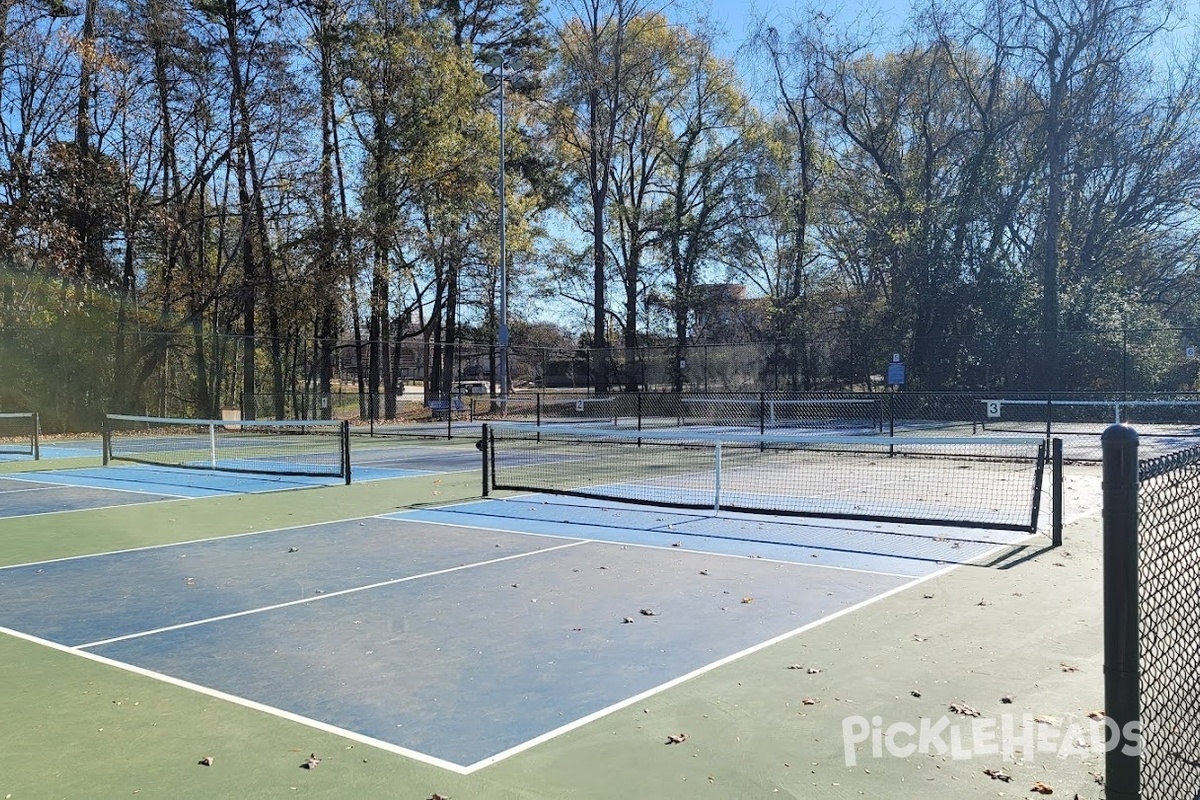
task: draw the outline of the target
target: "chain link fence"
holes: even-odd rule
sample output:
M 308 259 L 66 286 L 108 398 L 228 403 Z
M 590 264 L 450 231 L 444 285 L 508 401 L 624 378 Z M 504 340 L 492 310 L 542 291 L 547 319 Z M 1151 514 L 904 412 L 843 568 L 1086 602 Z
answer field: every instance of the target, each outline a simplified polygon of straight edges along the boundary
M 459 340 L 451 344 L 414 338 L 373 344 L 348 338 L 327 344 L 304 338 L 254 340 L 202 330 L 174 333 L 130 329 L 121 335 L 72 318 L 47 328 L 6 328 L 0 347 L 7 380 L 0 388 L 0 407 L 39 409 L 47 431 L 93 430 L 107 412 L 208 419 L 234 411 L 247 418 L 322 418 L 402 422 L 432 419 L 440 405 L 469 417 L 497 412 L 497 406 L 460 389 L 465 382 L 484 385 L 492 398 L 538 392 L 605 396 L 742 394 L 744 403 L 709 404 L 710 421 L 753 416 L 754 396 L 764 392 L 804 392 L 837 400 L 841 393 L 886 395 L 888 364 L 898 354 L 908 367 L 904 394 L 923 392 L 925 408 L 903 412 L 915 419 L 943 422 L 952 412 L 934 407 L 933 392 L 1034 393 L 1026 399 L 1039 399 L 1041 338 L 1036 334 L 889 341 L 830 337 L 797 344 L 776 342 L 703 343 L 603 349 L 514 345 L 509 348 L 509 387 L 498 386 L 500 351 L 495 344 Z M 1136 392 L 1192 392 L 1198 383 L 1197 331 L 1165 328 L 1061 334 L 1059 385 L 1103 394 L 1107 400 L 1122 400 Z M 682 420 L 703 417 L 656 396 L 643 416 Z M 776 424 L 804 413 L 775 404 Z M 629 401 L 610 401 L 622 407 L 613 417 L 637 416 Z M 952 411 L 959 422 L 976 418 L 956 410 Z M 1077 408 L 1081 423 L 1096 421 Z M 331 355 L 328 373 L 321 366 L 325 354 Z

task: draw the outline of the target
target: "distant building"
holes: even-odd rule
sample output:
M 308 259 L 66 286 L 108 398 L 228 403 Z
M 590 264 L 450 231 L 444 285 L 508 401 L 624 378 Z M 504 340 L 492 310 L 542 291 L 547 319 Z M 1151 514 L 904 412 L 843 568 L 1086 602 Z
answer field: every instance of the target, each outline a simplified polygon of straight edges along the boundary
M 696 300 L 694 304 L 693 323 L 690 337 L 693 344 L 723 344 L 755 341 L 766 324 L 767 301 L 763 298 L 747 298 L 745 285 L 732 283 L 699 285 L 695 289 Z

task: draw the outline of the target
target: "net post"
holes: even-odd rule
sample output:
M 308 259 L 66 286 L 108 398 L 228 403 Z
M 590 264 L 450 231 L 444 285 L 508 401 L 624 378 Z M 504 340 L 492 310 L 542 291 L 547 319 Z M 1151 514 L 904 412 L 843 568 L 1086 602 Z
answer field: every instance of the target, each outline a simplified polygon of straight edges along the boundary
M 888 390 L 888 414 L 888 436 L 895 437 L 895 406 L 894 408 L 896 389 L 894 385 Z
M 766 422 L 765 418 L 766 414 L 766 405 L 765 392 L 759 391 L 759 409 L 760 435 L 765 434 Z
M 638 432 L 642 430 L 643 420 L 643 393 L 639 391 L 636 395 L 637 427 Z
M 720 439 L 714 442 L 714 503 L 713 507 L 714 513 L 719 513 L 721 506 L 721 455 L 722 451 Z
M 1104 662 L 1105 694 L 1105 713 L 1120 733 L 1107 742 L 1105 758 L 1106 796 L 1113 800 L 1137 800 L 1140 796 L 1140 744 L 1144 731 L 1131 736 L 1127 735 L 1127 725 L 1140 722 L 1140 701 L 1138 591 L 1138 492 L 1139 486 L 1138 435 L 1131 427 L 1113 424 L 1102 435 Z
M 1053 430 L 1052 424 L 1053 414 L 1053 392 L 1047 392 L 1046 407 L 1046 420 L 1045 437 L 1048 443 L 1051 439 Z
M 102 466 L 108 466 L 110 461 L 111 441 L 111 433 L 107 414 L 101 423 L 102 451 Z
M 1053 438 L 1051 445 L 1051 495 L 1051 541 L 1053 547 L 1060 547 L 1063 542 L 1063 494 L 1064 484 L 1063 461 L 1063 442 L 1061 438 Z
M 208 427 L 209 440 L 210 462 L 211 468 L 215 470 L 217 466 L 216 437 L 216 424 L 213 422 L 209 422 Z
M 535 397 L 535 424 L 540 427 L 541 424 L 543 392 L 538 392 Z
M 489 450 L 489 440 L 490 428 L 488 424 L 484 423 L 481 427 L 481 438 L 478 444 L 478 448 L 481 452 L 482 497 L 488 497 L 490 493 Z
M 341 449 L 341 455 L 344 475 L 345 477 L 345 485 L 350 485 L 352 481 L 351 454 L 350 449 L 350 425 L 349 420 L 343 420 L 340 427 Z
M 40 460 L 40 417 L 38 412 L 33 412 L 32 419 L 33 430 L 32 431 L 32 456 L 35 461 Z

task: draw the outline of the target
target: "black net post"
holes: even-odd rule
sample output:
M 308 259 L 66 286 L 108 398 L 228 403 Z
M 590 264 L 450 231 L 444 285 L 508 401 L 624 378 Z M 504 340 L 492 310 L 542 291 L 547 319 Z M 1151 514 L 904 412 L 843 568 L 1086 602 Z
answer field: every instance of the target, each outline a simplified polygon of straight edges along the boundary
M 111 444 L 111 433 L 107 417 L 101 422 L 102 452 L 102 465 L 107 466 L 110 460 Z
M 32 456 L 35 461 L 40 460 L 40 417 L 38 413 L 34 412 L 32 418 L 33 431 L 32 432 Z
M 1138 565 L 1138 435 L 1133 429 L 1122 425 L 1112 425 L 1102 434 L 1104 637 L 1105 708 L 1110 725 L 1106 754 L 1106 797 L 1110 800 L 1137 800 L 1140 796 L 1140 738 L 1128 736 L 1130 724 L 1140 720 L 1139 671 Z
M 489 425 L 485 422 L 481 427 L 481 438 L 476 446 L 481 452 L 482 466 L 481 470 L 482 478 L 482 497 L 488 497 L 490 492 L 489 451 Z
M 343 420 L 341 424 L 340 434 L 341 440 L 341 455 L 345 481 L 345 485 L 350 485 L 352 480 L 351 473 L 350 440 L 350 424 L 348 420 Z
M 1062 545 L 1063 535 L 1063 497 L 1064 485 L 1063 462 L 1063 442 L 1061 438 L 1053 438 L 1051 444 L 1051 477 L 1052 483 L 1051 506 L 1051 532 L 1052 546 L 1057 547 Z

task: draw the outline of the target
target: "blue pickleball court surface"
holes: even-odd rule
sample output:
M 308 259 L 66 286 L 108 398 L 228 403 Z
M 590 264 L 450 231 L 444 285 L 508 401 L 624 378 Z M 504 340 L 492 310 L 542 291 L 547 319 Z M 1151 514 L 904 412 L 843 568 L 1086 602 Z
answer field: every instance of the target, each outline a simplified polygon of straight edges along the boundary
M 959 539 L 786 523 L 767 517 L 721 516 L 531 498 L 474 503 L 0 569 L 0 627 L 156 673 L 204 690 L 334 727 L 352 737 L 458 771 L 470 771 L 737 655 L 997 549 L 960 531 Z

